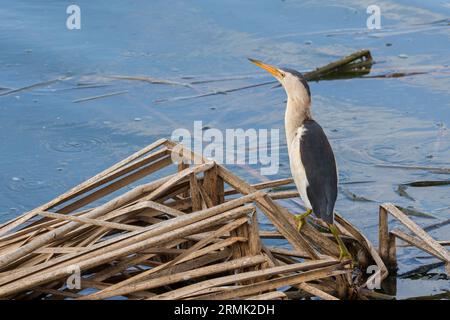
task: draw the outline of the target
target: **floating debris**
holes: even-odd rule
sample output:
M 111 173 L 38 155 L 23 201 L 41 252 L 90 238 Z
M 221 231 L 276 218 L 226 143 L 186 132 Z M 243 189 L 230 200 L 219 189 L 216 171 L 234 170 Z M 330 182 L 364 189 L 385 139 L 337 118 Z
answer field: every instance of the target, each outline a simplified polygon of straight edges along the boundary
M 397 208 L 402 211 L 406 214 L 410 216 L 432 219 L 437 219 L 436 217 L 428 213 L 426 213 L 422 212 L 410 207 L 407 208 L 396 205 Z
M 60 77 L 58 78 L 46 81 L 40 82 L 26 86 L 20 88 L 14 89 L 9 90 L 4 92 L 0 92 L 0 96 L 4 96 L 19 92 L 31 90 L 39 87 L 46 86 L 47 86 L 56 82 L 61 81 L 67 79 L 67 77 Z
M 432 263 L 427 265 L 421 266 L 409 271 L 402 274 L 398 275 L 399 278 L 418 278 L 423 277 L 423 275 L 434 269 L 444 266 L 446 264 L 443 262 L 435 262 L 437 263 Z
M 450 185 L 450 180 L 440 180 L 436 181 L 418 181 L 407 183 L 404 184 L 404 185 L 412 187 L 424 187 L 443 186 Z
M 66 88 L 58 89 L 55 91 L 67 91 L 72 90 L 89 89 L 100 88 L 109 87 L 112 85 L 110 84 L 80 84 L 80 83 L 76 85 L 77 86 Z
M 427 74 L 427 72 L 392 72 L 390 73 L 364 76 L 364 78 L 400 78 L 405 77 L 418 75 Z
M 415 199 L 408 194 L 406 190 L 407 190 L 408 186 L 404 184 L 399 184 L 396 190 L 396 193 L 402 197 L 408 198 L 409 199 L 413 201 L 415 201 Z
M 389 165 L 379 164 L 374 166 L 379 167 L 380 167 L 396 169 L 415 170 L 421 170 L 428 171 L 434 173 L 450 174 L 450 168 L 427 167 L 425 166 L 416 166 L 396 165 Z
M 371 68 L 373 64 L 373 61 L 369 50 L 360 50 L 337 61 L 328 64 L 322 67 L 316 69 L 310 72 L 306 72 L 304 76 L 306 80 L 311 81 L 330 80 L 357 77 L 370 73 Z M 155 100 L 154 103 L 159 103 L 171 101 L 175 101 L 192 99 L 230 93 L 238 91 L 245 90 L 266 85 L 275 84 L 274 88 L 280 86 L 277 80 L 267 82 L 229 89 L 217 90 L 196 95 L 171 98 L 163 98 Z
M 108 97 L 125 94 L 126 93 L 128 93 L 128 90 L 124 90 L 122 91 L 118 91 L 104 94 L 100 95 L 83 98 L 78 99 L 71 101 L 74 103 L 79 103 L 94 100 Z
M 361 184 L 373 183 L 377 181 L 374 180 L 363 180 L 359 181 L 343 181 L 341 182 L 340 180 L 339 184 L 344 185 Z
M 362 196 L 359 196 L 352 192 L 347 189 L 341 187 L 340 190 L 343 195 L 348 199 L 352 201 L 367 202 L 376 202 L 373 200 L 369 199 Z
M 245 75 L 247 76 L 236 76 L 230 77 L 218 78 L 199 80 L 191 81 L 190 84 L 192 85 L 209 83 L 220 82 L 226 82 L 230 81 L 243 80 L 255 78 L 252 76 Z
M 424 296 L 412 297 L 405 299 L 408 300 L 450 300 L 450 291 L 446 290 L 444 290 L 444 292 L 437 294 Z
M 180 97 L 162 99 L 158 99 L 153 102 L 158 103 L 159 103 L 171 101 L 175 101 L 186 100 L 205 97 L 217 95 L 222 95 L 234 92 L 248 89 L 267 85 L 276 83 L 276 81 L 268 81 L 270 82 L 259 83 L 261 84 L 248 85 L 248 86 L 229 89 L 223 90 L 219 90 L 205 93 L 196 95 Z
M 371 54 L 369 50 L 360 50 L 341 59 L 337 61 L 328 64 L 322 67 L 316 69 L 310 72 L 304 74 L 305 79 L 309 81 L 328 80 L 336 79 L 349 78 L 359 77 L 370 73 L 373 64 L 373 60 Z
M 434 230 L 435 230 L 442 227 L 450 224 L 450 219 L 447 219 L 447 220 L 437 223 L 429 225 L 425 227 L 424 226 L 424 230 L 428 232 Z
M 144 76 L 138 76 L 118 75 L 111 75 L 105 77 L 117 80 L 121 80 L 140 81 L 154 84 L 159 84 L 170 85 L 188 87 L 192 88 L 192 85 L 189 83 L 180 82 L 162 79 L 160 79 Z

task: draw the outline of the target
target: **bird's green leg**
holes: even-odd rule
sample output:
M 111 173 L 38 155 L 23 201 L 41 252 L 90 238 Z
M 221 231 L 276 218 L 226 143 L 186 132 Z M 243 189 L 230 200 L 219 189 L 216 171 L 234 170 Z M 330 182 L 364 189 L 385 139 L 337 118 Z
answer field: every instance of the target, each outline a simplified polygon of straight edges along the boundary
M 306 217 L 308 217 L 312 212 L 312 210 L 311 209 L 307 209 L 306 213 L 300 214 L 295 215 L 295 219 L 297 222 L 297 230 L 299 233 L 302 227 L 305 224 L 306 220 L 305 222 Z
M 351 255 L 348 250 L 341 238 L 339 236 L 338 231 L 335 225 L 331 224 L 328 224 L 329 228 L 336 240 L 339 246 L 340 253 L 339 260 L 342 260 L 340 261 L 347 259 L 353 260 Z

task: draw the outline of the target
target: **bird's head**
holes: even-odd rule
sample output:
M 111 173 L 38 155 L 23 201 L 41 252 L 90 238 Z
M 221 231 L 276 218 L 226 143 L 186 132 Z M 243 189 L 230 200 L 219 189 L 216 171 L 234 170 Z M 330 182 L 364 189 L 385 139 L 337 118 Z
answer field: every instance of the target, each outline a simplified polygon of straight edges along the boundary
M 289 100 L 304 107 L 309 107 L 311 99 L 309 86 L 307 82 L 301 73 L 295 70 L 286 68 L 279 68 L 262 62 L 254 59 L 248 58 L 252 63 L 262 68 L 270 73 L 278 80 L 285 90 Z

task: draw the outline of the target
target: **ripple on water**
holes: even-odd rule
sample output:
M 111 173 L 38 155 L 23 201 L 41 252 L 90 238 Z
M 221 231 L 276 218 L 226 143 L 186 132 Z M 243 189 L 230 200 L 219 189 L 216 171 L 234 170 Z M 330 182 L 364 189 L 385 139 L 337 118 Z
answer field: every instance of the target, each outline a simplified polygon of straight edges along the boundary
M 97 133 L 97 129 L 93 131 L 91 126 L 87 123 L 61 123 L 57 121 L 54 123 L 46 125 L 46 131 L 48 135 L 41 142 L 47 150 L 56 152 L 67 153 L 78 153 L 104 149 L 110 145 L 110 142 L 104 133 Z
M 32 191 L 41 193 L 45 194 L 49 190 L 51 190 L 66 187 L 58 180 L 41 179 L 38 177 L 33 177 L 27 174 L 27 177 L 15 177 L 11 178 L 9 182 L 6 183 L 6 188 L 14 192 L 27 192 Z
M 439 158 L 445 148 L 442 143 L 436 148 L 435 132 L 425 131 L 414 134 L 398 134 L 393 138 L 387 139 L 383 137 L 378 137 L 374 136 L 371 140 L 364 137 L 356 139 L 341 140 L 334 142 L 337 147 L 338 152 L 337 156 L 355 165 L 395 164 L 403 164 L 412 163 L 425 165 L 432 159 Z
M 102 137 L 88 136 L 73 136 L 68 137 L 56 138 L 53 140 L 45 142 L 45 145 L 48 150 L 53 151 L 67 153 L 76 153 L 89 151 L 94 150 L 98 150 L 98 148 L 102 148 L 109 144 L 108 140 Z
M 409 155 L 404 152 L 397 147 L 399 146 L 393 147 L 395 146 L 390 146 L 383 144 L 377 144 L 372 146 L 372 147 L 368 152 L 369 156 L 376 160 L 392 163 L 400 163 L 408 160 Z

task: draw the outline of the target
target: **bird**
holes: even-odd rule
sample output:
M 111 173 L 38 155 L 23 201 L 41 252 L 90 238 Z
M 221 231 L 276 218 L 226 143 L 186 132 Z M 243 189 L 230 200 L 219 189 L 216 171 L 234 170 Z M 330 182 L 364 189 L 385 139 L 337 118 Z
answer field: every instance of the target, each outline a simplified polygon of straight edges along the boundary
M 327 137 L 321 126 L 313 119 L 311 109 L 311 92 L 307 81 L 301 73 L 289 68 L 281 68 L 250 58 L 250 62 L 267 71 L 277 79 L 286 92 L 287 102 L 285 113 L 285 129 L 291 173 L 299 194 L 307 209 L 305 213 L 295 215 L 297 229 L 300 233 L 306 218 L 312 213 L 327 224 L 339 246 L 340 253 L 339 260 L 351 259 L 351 255 L 341 238 L 334 222 L 334 210 L 338 192 L 338 170 L 333 150 Z

